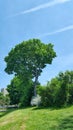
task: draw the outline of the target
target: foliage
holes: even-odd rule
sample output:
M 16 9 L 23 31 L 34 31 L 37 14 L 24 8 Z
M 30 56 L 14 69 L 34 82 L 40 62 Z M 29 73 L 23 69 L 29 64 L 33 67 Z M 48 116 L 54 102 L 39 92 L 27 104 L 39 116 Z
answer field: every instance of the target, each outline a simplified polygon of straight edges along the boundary
M 65 104 L 66 106 L 67 100 L 67 93 L 68 93 L 66 84 L 64 83 L 62 83 L 60 87 L 55 96 L 55 104 L 54 102 L 55 106 L 60 107 L 64 106 Z
M 43 105 L 45 107 L 52 106 L 53 104 L 53 97 L 52 92 L 50 88 L 45 86 L 46 87 L 41 87 L 40 89 L 40 93 L 39 91 L 41 98 L 41 105 Z
M 26 77 L 28 77 L 29 80 L 30 78 L 33 79 L 34 77 L 34 96 L 36 96 L 36 86 L 38 81 L 38 77 L 39 77 L 42 71 L 46 66 L 47 64 L 51 64 L 53 59 L 54 58 L 56 57 L 56 53 L 53 49 L 53 45 L 50 43 L 51 44 L 46 44 L 42 43 L 39 39 L 31 39 L 27 41 L 24 41 L 21 43 L 15 46 L 15 48 L 14 48 L 9 52 L 8 56 L 5 57 L 5 61 L 7 65 L 5 69 L 5 70 L 8 74 L 12 74 L 14 73 L 16 75 L 20 75 Z
M 20 100 L 19 106 L 22 107 L 30 106 L 31 99 L 33 95 L 33 87 L 31 82 L 30 84 L 27 85 L 29 86 L 25 86 L 21 97 Z
M 65 83 L 64 84 L 66 95 L 66 104 L 73 104 L 73 97 L 72 99 L 73 95 L 73 92 L 72 94 L 73 90 L 73 71 L 67 71 L 63 73 L 60 73 L 62 74 L 58 77 L 61 77 L 61 82 Z
M 3 106 L 5 102 L 4 99 L 4 97 L 2 93 L 0 93 L 0 105 Z
M 33 92 L 33 86 L 32 85 L 33 83 L 30 79 L 30 81 L 25 79 L 24 81 L 21 77 L 17 76 L 15 76 L 11 82 L 10 86 L 9 84 L 7 88 L 7 89 L 9 93 L 10 99 L 10 104 L 20 104 L 20 106 L 27 106 L 31 103 L 30 102 Z
M 73 104 L 73 71 L 65 71 L 67 72 L 62 73 L 64 72 L 61 72 L 54 78 L 49 82 L 47 84 L 45 87 L 41 87 L 39 88 L 41 97 L 42 105 L 45 106 L 51 106 L 55 107 L 53 106 L 59 107 L 66 106 L 72 104 Z
M 0 106 L 3 106 L 11 104 L 10 103 L 10 99 L 8 95 L 4 96 L 0 91 Z
M 10 100 L 10 104 L 18 104 L 20 100 L 21 93 L 19 89 L 19 86 L 21 88 L 20 84 L 21 86 L 21 80 L 17 77 L 16 77 L 12 79 L 10 84 L 7 86 L 7 90 L 9 94 Z
M 68 103 L 71 104 L 73 104 L 73 86 L 72 84 L 69 88 L 69 99 Z

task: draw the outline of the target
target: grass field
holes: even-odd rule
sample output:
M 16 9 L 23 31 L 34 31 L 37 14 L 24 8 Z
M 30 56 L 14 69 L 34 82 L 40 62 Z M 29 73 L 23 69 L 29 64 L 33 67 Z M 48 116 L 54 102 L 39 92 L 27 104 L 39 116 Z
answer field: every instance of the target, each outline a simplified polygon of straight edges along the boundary
M 71 106 L 71 107 L 59 109 L 48 109 L 50 108 L 42 109 L 44 108 L 39 109 L 35 108 L 35 107 L 23 109 L 14 110 L 10 110 L 6 112 L 0 112 L 0 130 L 73 130 L 73 106 Z

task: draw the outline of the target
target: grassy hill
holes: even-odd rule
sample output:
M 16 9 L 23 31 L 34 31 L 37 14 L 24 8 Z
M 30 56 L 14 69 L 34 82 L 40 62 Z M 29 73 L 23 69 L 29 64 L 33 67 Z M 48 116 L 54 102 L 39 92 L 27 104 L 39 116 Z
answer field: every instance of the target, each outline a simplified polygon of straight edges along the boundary
M 38 109 L 34 107 L 30 108 L 22 109 L 15 110 L 11 110 L 6 112 L 1 112 L 0 115 L 0 130 L 73 130 L 73 106 L 71 106 L 71 107 L 59 109 L 48 109 L 50 108 L 42 109 Z

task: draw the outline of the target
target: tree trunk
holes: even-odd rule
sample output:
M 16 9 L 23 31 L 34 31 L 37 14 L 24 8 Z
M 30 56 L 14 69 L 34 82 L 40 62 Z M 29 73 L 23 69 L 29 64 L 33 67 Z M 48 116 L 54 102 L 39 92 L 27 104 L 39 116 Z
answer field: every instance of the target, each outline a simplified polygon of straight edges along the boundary
M 38 78 L 38 76 L 35 77 L 34 86 L 34 95 L 36 98 L 37 94 L 36 89 Z

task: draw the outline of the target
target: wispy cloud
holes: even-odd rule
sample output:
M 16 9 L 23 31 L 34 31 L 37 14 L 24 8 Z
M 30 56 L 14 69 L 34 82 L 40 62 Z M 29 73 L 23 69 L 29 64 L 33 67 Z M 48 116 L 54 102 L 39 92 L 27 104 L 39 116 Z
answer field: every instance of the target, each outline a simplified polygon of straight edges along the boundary
M 42 37 L 52 35 L 63 32 L 70 30 L 73 30 L 73 25 L 69 25 L 69 26 L 64 27 L 60 29 L 56 30 L 52 32 L 46 33 L 39 35 L 39 37 Z
M 43 9 L 54 6 L 58 4 L 63 4 L 67 2 L 70 2 L 72 0 L 53 0 L 53 1 L 46 3 L 40 5 L 27 10 L 23 11 L 19 13 L 17 13 L 13 15 L 9 16 L 12 17 L 14 17 L 20 15 L 27 14 L 33 12 L 38 11 L 42 9 Z

